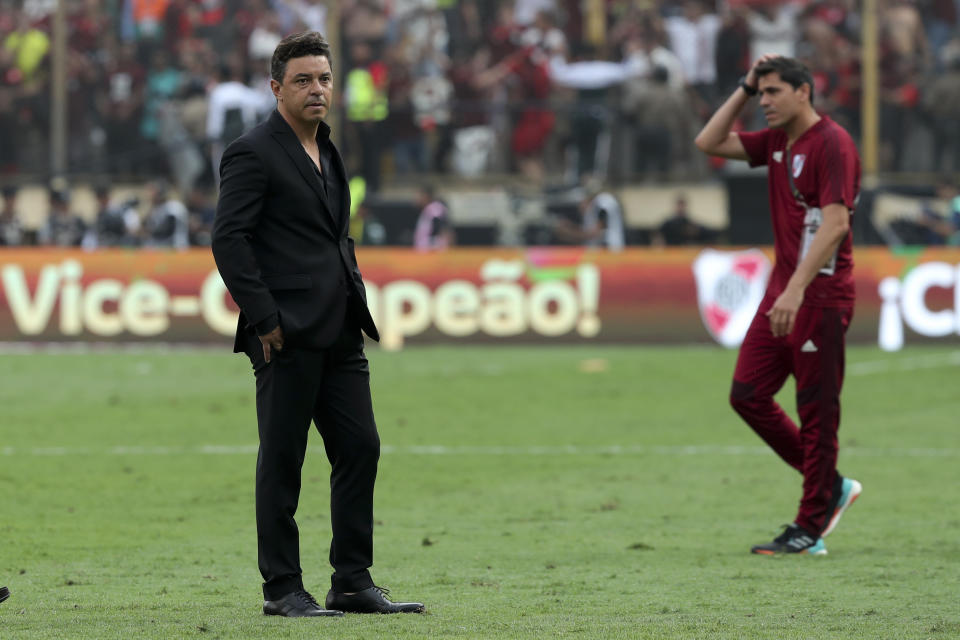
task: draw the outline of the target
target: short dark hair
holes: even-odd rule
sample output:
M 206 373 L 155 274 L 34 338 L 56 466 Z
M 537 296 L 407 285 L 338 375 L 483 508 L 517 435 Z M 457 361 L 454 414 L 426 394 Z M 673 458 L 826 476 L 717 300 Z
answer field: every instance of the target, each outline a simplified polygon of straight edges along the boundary
M 313 31 L 306 31 L 287 35 L 276 47 L 271 60 L 271 78 L 281 84 L 285 74 L 287 63 L 291 59 L 309 56 L 325 56 L 332 66 L 331 49 L 329 44 L 319 32 Z
M 805 64 L 794 58 L 784 57 L 775 57 L 759 64 L 755 70 L 755 75 L 759 78 L 771 73 L 777 73 L 781 79 L 796 89 L 804 84 L 808 84 L 810 88 L 809 100 L 812 106 L 814 100 L 814 83 L 812 74 Z

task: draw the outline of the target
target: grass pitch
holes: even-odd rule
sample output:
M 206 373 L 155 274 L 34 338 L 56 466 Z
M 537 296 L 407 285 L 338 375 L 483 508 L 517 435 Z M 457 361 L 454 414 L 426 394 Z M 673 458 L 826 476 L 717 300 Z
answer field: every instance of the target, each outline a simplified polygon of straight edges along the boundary
M 371 350 L 375 405 L 384 448 L 377 487 L 375 580 L 401 599 L 422 599 L 428 607 L 424 616 L 347 616 L 341 619 L 288 620 L 262 616 L 253 509 L 253 475 L 256 445 L 252 375 L 244 358 L 217 351 L 0 355 L 0 580 L 13 594 L 0 608 L 0 638 L 540 638 L 955 638 L 960 636 L 960 513 L 957 486 L 960 351 L 915 347 L 894 355 L 867 348 L 850 348 L 841 427 L 841 470 L 864 483 L 864 494 L 827 541 L 827 558 L 750 556 L 749 545 L 771 539 L 795 513 L 801 478 L 767 450 L 729 408 L 726 399 L 735 353 L 711 348 L 415 348 L 397 354 Z M 319 437 L 311 434 L 299 515 L 306 586 L 321 600 L 329 584 L 328 468 Z M 793 413 L 792 382 L 780 399 Z

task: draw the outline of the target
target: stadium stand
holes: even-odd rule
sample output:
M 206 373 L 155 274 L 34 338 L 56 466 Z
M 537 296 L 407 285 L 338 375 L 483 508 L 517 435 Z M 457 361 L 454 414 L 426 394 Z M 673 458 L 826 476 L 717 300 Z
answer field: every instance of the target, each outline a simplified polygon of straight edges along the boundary
M 577 188 L 590 177 L 624 190 L 627 223 L 640 230 L 648 210 L 667 211 L 662 205 L 635 205 L 636 186 L 728 180 L 742 169 L 722 163 L 708 164 L 689 142 L 704 120 L 731 89 L 757 52 L 774 49 L 812 62 L 818 107 L 858 136 L 860 129 L 860 7 L 854 0 L 608 1 L 599 21 L 577 0 L 426 0 L 418 2 L 295 0 L 91 0 L 66 3 L 68 134 L 67 175 L 81 200 L 98 183 L 141 186 L 160 177 L 170 182 L 185 201 L 210 202 L 217 187 L 213 168 L 224 145 L 274 106 L 268 86 L 269 56 L 283 34 L 307 28 L 336 33 L 340 43 L 334 66 L 341 81 L 337 128 L 351 173 L 365 178 L 371 204 L 413 202 L 408 178 L 426 175 L 455 199 L 461 186 L 467 201 L 476 181 L 509 186 L 502 200 L 517 201 L 532 184 L 545 199 L 550 188 Z M 958 170 L 960 115 L 947 106 L 960 89 L 960 41 L 957 3 L 949 0 L 880 0 L 880 168 L 885 176 L 907 171 L 920 177 Z M 39 228 L 46 207 L 28 207 L 30 187 L 50 181 L 50 154 L 53 4 L 39 0 L 1 0 L 0 35 L 0 186 L 24 189 L 21 225 L 27 230 Z M 457 206 L 450 208 L 454 221 L 479 242 L 514 241 L 537 233 L 524 231 L 492 232 L 488 221 L 463 219 Z M 697 207 L 709 227 L 723 224 L 729 204 L 724 197 L 718 206 Z M 745 115 L 742 128 L 761 125 L 757 112 Z M 400 245 L 407 229 L 385 238 Z

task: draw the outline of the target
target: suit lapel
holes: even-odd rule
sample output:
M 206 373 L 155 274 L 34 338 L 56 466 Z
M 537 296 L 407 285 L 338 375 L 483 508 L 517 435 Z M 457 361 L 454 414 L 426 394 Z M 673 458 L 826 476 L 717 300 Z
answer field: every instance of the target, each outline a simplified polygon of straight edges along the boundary
M 276 110 L 270 116 L 272 134 L 291 159 L 304 180 L 311 188 L 317 196 L 323 210 L 332 224 L 336 236 L 340 229 L 337 218 L 340 212 L 335 213 L 331 210 L 325 194 L 315 174 L 315 170 L 310 159 L 291 128 Z
M 335 179 L 342 177 L 341 187 L 340 210 L 341 211 L 337 212 L 339 225 L 338 230 L 342 230 L 348 227 L 351 198 L 349 182 L 342 159 L 336 146 L 330 141 L 331 156 L 332 161 L 335 166 L 334 175 L 328 178 Z

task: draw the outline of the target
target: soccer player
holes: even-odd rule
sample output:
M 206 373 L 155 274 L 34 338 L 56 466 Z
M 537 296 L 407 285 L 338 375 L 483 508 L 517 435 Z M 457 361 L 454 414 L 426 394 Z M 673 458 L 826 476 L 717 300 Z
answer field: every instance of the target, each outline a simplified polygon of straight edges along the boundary
M 803 489 L 797 517 L 773 542 L 752 547 L 752 553 L 772 555 L 782 553 L 827 554 L 823 538 L 833 530 L 844 511 L 861 494 L 860 482 L 841 476 L 836 469 L 841 390 L 844 373 L 844 337 L 853 312 L 855 300 L 850 219 L 858 197 L 860 177 L 859 155 L 849 134 L 828 117 L 818 114 L 813 106 L 813 81 L 810 71 L 796 59 L 765 55 L 755 63 L 738 87 L 705 125 L 695 141 L 699 149 L 710 155 L 748 161 L 752 166 L 767 165 L 776 261 L 765 296 L 743 342 L 734 373 L 730 399 L 733 408 L 780 457 L 803 475 Z M 732 125 L 745 104 L 757 94 L 769 127 L 758 132 L 731 132 Z M 773 399 L 791 373 L 796 381 L 799 428 Z

